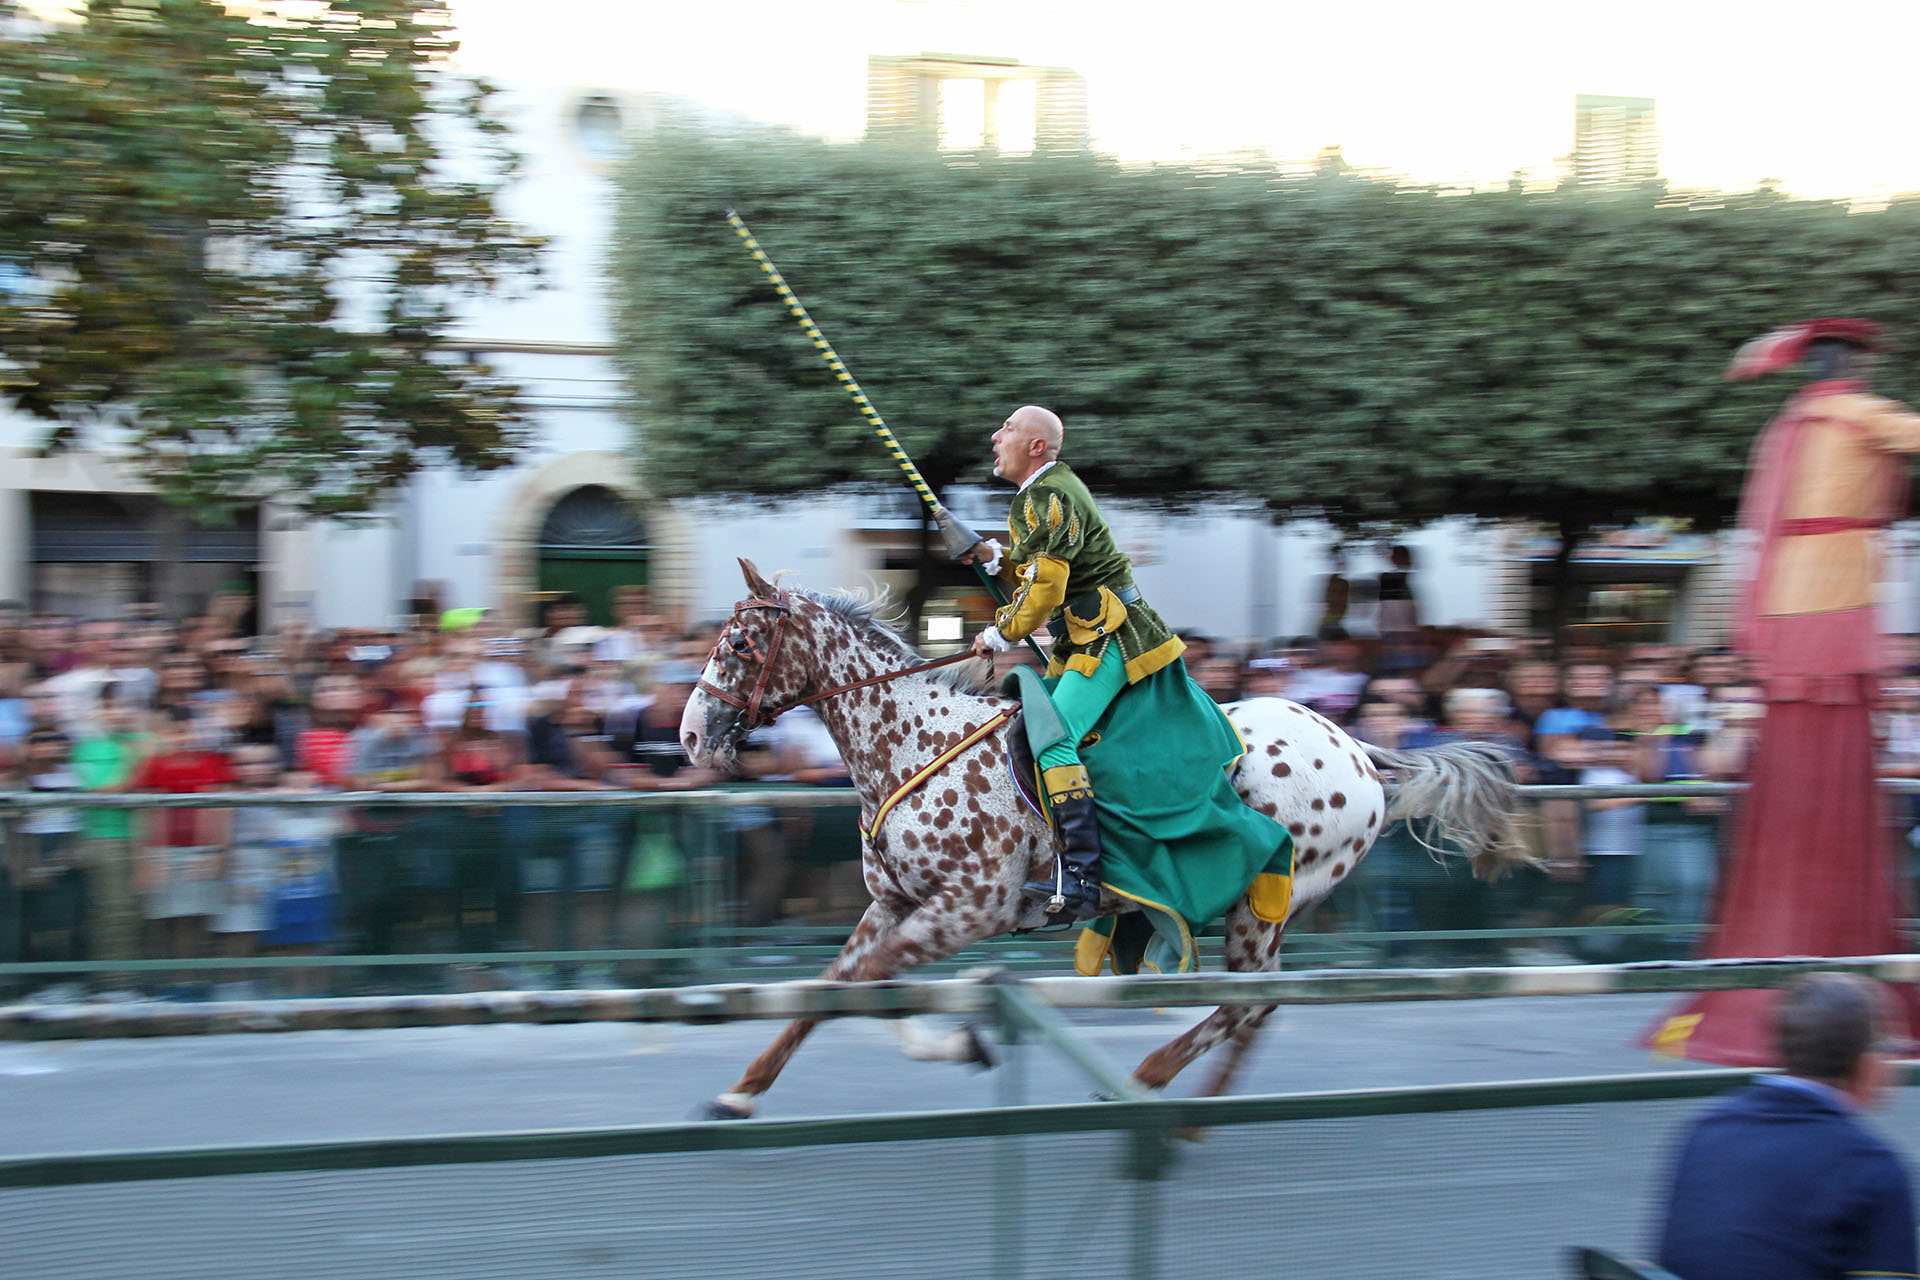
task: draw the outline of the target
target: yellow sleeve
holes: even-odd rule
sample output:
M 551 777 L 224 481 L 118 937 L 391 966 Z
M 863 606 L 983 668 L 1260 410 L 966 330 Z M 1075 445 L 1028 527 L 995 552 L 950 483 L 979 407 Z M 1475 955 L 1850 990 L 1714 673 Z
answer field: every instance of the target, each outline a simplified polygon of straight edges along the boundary
M 996 613 L 995 625 L 1005 640 L 1020 640 L 1030 635 L 1060 607 L 1066 597 L 1070 566 L 1065 560 L 1042 554 L 1033 557 L 1020 566 L 1015 575 L 1016 587 L 1011 600 Z

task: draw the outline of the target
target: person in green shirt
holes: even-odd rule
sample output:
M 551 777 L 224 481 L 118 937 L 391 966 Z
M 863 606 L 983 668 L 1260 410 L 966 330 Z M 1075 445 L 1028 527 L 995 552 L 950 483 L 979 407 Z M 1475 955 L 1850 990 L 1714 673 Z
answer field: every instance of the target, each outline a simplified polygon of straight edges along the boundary
M 1010 549 L 991 539 L 979 543 L 961 558 L 1010 575 L 1011 598 L 972 645 L 978 655 L 1005 650 L 1047 624 L 1053 636 L 1047 675 L 1059 679 L 1050 696 L 1068 732 L 1038 758 L 1060 849 L 1060 868 L 1055 882 L 1026 885 L 1060 924 L 1099 916 L 1101 839 L 1092 788 L 1078 746 L 1121 691 L 1177 661 L 1186 646 L 1144 601 L 1133 582 L 1131 562 L 1119 549 L 1086 486 L 1060 458 L 1065 430 L 1057 414 L 1036 405 L 1017 408 L 993 435 L 994 473 L 1018 486 L 1009 516 Z
M 87 935 L 93 959 L 129 960 L 138 958 L 142 917 L 133 884 L 133 809 L 81 809 L 82 864 L 89 870 Z M 70 768 L 84 791 L 115 791 L 124 787 L 151 748 L 152 735 L 144 731 L 144 712 L 136 705 L 114 699 L 108 694 L 89 731 L 73 745 Z

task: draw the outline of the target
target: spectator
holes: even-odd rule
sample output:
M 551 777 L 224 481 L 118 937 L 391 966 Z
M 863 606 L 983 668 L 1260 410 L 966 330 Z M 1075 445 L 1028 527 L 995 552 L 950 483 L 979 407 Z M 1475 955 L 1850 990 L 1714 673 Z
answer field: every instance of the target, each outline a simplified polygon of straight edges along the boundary
M 536 951 L 578 946 L 598 949 L 610 942 L 611 894 L 617 870 L 622 814 L 607 807 L 582 804 L 533 810 L 536 838 L 520 852 L 520 878 L 528 941 Z M 529 720 L 526 758 L 517 782 L 522 788 L 552 791 L 601 791 L 610 787 L 603 779 L 613 760 L 601 722 L 586 702 L 587 680 L 578 676 L 561 684 L 558 700 Z
M 1535 754 L 1574 773 L 1585 767 L 1590 759 L 1590 742 L 1607 742 L 1611 740 L 1607 735 L 1585 740 L 1582 731 L 1607 727 L 1607 714 L 1615 691 L 1613 670 L 1603 662 L 1579 661 L 1570 663 L 1564 668 L 1562 684 L 1563 705 L 1543 712 L 1534 724 Z
M 1652 911 L 1660 921 L 1689 926 L 1702 923 L 1715 875 L 1720 802 L 1710 797 L 1652 799 L 1645 805 L 1644 848 L 1637 902 Z M 1635 691 L 1624 726 L 1634 742 L 1635 775 L 1649 783 L 1699 781 L 1707 777 L 1700 753 L 1705 736 L 1683 723 L 1662 723 L 1663 712 L 1677 704 L 1668 700 L 1662 687 Z M 1683 956 L 1693 943 L 1691 933 L 1676 933 L 1668 938 L 1669 945 Z
M 356 915 L 346 923 L 355 931 L 363 948 L 378 955 L 396 950 L 396 931 L 407 912 L 408 899 L 433 886 L 428 871 L 434 860 L 416 836 L 432 833 L 433 823 L 416 821 L 412 811 L 399 806 L 363 806 L 353 812 L 350 833 L 343 833 L 340 861 L 344 900 L 352 904 Z M 352 788 L 359 791 L 418 792 L 427 789 L 425 771 L 433 746 L 414 713 L 405 704 L 392 699 L 375 702 L 363 722 L 350 737 Z
M 132 960 L 140 957 L 141 908 L 135 890 L 134 812 L 122 809 L 91 808 L 80 811 L 81 861 L 88 873 L 88 940 L 92 960 Z M 146 714 L 137 704 L 121 699 L 115 690 L 107 690 L 97 729 L 74 744 L 73 767 L 78 786 L 87 791 L 116 792 L 127 788 L 153 745 L 153 735 L 147 731 Z
M 1644 848 L 1645 800 L 1630 798 L 1607 798 L 1584 800 L 1583 846 L 1589 919 L 1624 921 L 1635 896 L 1639 858 Z M 1578 779 L 1582 786 L 1618 786 L 1638 782 L 1638 753 L 1633 742 L 1606 725 L 1590 726 L 1579 732 L 1585 760 Z M 1588 957 L 1597 961 L 1616 959 L 1620 944 L 1616 938 L 1589 938 Z M 1657 690 L 1649 688 L 1645 694 L 1657 701 Z
M 114 621 L 86 621 L 77 628 L 70 664 L 61 673 L 48 677 L 42 688 L 58 700 L 61 732 L 71 739 L 83 736 L 94 728 L 103 687 L 116 683 L 118 678 L 113 665 L 121 635 L 121 624 Z
M 174 958 L 203 956 L 208 945 L 207 920 L 225 907 L 220 865 L 231 829 L 231 812 L 214 808 L 148 809 L 142 813 L 142 848 L 136 863 L 136 885 L 144 898 L 144 914 L 150 925 L 149 955 Z M 174 706 L 161 723 L 156 751 L 140 763 L 129 786 L 133 791 L 170 794 L 202 793 L 230 787 L 236 779 L 228 756 L 210 747 L 186 706 Z
M 853 922 L 840 912 L 842 905 L 852 906 L 854 915 L 864 908 L 866 896 L 860 874 L 860 848 L 857 824 L 848 822 L 844 814 L 797 807 L 780 814 L 780 836 L 796 866 L 791 891 L 810 905 L 811 923 Z M 812 707 L 802 706 L 783 714 L 773 728 L 773 744 L 779 773 L 768 778 L 815 786 L 851 788 L 852 780 L 829 730 Z
M 1389 551 L 1390 568 L 1378 574 L 1378 631 L 1385 647 L 1390 650 L 1419 628 L 1419 613 L 1412 579 L 1413 559 L 1411 548 L 1403 544 L 1395 544 Z
M 1288 698 L 1293 701 L 1310 707 L 1338 723 L 1344 723 L 1350 718 L 1368 682 L 1368 675 L 1359 667 L 1360 651 L 1358 643 L 1342 630 L 1334 628 L 1323 633 L 1315 665 L 1298 673 L 1289 686 Z
M 671 660 L 655 665 L 646 702 L 631 719 L 620 718 L 610 728 L 616 770 L 629 788 L 651 791 L 681 791 L 713 786 L 722 780 L 717 770 L 692 766 L 681 746 L 679 724 L 699 673 L 698 666 Z M 620 875 L 620 932 L 624 942 L 644 949 L 664 944 L 675 897 L 687 878 L 687 850 L 706 817 L 688 811 L 647 808 L 636 811 L 635 838 Z M 626 966 L 621 973 L 625 981 L 642 981 L 654 975 L 655 965 L 644 963 Z
M 222 955 L 232 958 L 246 958 L 256 953 L 261 935 L 268 929 L 272 917 L 279 810 L 269 806 L 244 806 L 231 810 L 231 841 L 225 861 L 222 911 L 210 918 L 209 929 Z M 266 792 L 278 789 L 282 767 L 278 753 L 271 745 L 241 744 L 231 752 L 237 788 L 247 792 Z M 245 998 L 255 993 L 236 984 L 223 984 L 223 998 Z
M 1886 1001 L 1880 988 L 1853 975 L 1826 973 L 1800 977 L 1783 991 L 1775 1010 L 1776 1043 L 1786 1074 L 1766 1077 L 1710 1107 L 1689 1129 L 1676 1161 L 1657 1245 L 1658 1263 L 1684 1280 L 1832 1280 L 1847 1276 L 1914 1276 L 1919 1269 L 1909 1171 L 1903 1158 L 1864 1122 L 1891 1075 L 1879 1038 Z
M 441 865 L 432 876 L 433 882 L 447 885 L 451 895 L 449 908 L 459 947 L 470 952 L 494 947 L 506 909 L 508 851 L 518 846 L 521 830 L 509 831 L 500 810 L 488 805 L 462 810 L 436 844 Z M 461 696 L 463 707 L 457 728 L 445 737 L 428 765 L 428 784 L 435 790 L 480 794 L 510 790 L 521 759 L 516 740 L 488 725 L 489 702 L 477 689 Z
M 19 895 L 24 959 L 31 961 L 71 961 L 81 959 L 86 890 L 77 847 L 79 820 L 75 810 L 64 808 L 32 808 L 18 818 L 11 878 Z M 69 793 L 80 789 L 71 767 L 69 739 L 55 730 L 31 732 L 24 744 L 19 774 L 30 792 L 41 795 Z
M 31 725 L 30 706 L 25 694 L 29 667 L 24 661 L 10 661 L 0 656 L 0 752 L 12 752 L 29 732 Z
M 295 741 L 294 762 L 296 769 L 311 776 L 321 788 L 340 790 L 350 785 L 353 773 L 351 736 L 359 717 L 362 694 L 359 679 L 353 675 L 326 675 L 317 680 L 313 690 L 310 726 L 301 732 Z

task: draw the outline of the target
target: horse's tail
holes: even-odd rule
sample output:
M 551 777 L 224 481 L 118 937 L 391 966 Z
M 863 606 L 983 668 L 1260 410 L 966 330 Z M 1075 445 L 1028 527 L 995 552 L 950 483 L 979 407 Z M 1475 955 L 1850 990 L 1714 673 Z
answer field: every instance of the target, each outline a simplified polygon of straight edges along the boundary
M 1511 757 L 1496 744 L 1482 742 L 1462 742 L 1401 752 L 1364 744 L 1363 749 L 1375 765 L 1392 773 L 1386 822 L 1403 819 L 1416 840 L 1433 852 L 1471 856 L 1473 869 L 1482 879 L 1495 880 L 1517 865 L 1537 862 L 1524 840 L 1517 820 L 1522 807 Z M 1413 825 L 1417 819 L 1428 819 L 1423 830 Z

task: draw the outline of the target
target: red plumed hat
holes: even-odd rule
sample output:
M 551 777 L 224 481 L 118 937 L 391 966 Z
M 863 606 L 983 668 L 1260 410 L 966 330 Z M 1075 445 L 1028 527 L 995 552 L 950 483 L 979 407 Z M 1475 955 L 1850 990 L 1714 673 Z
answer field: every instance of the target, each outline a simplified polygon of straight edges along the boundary
M 1834 339 L 1852 343 L 1867 350 L 1877 350 L 1880 343 L 1881 326 L 1874 322 L 1850 318 L 1821 318 L 1777 329 L 1744 344 L 1738 351 L 1725 376 L 1729 379 L 1751 378 L 1787 369 L 1799 363 L 1812 342 L 1819 339 Z

